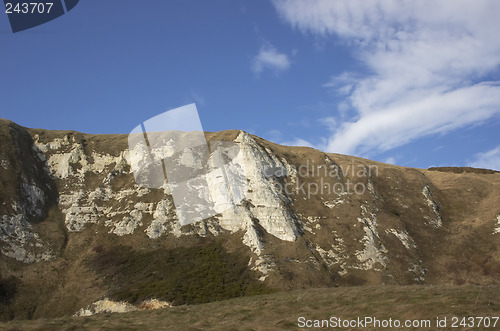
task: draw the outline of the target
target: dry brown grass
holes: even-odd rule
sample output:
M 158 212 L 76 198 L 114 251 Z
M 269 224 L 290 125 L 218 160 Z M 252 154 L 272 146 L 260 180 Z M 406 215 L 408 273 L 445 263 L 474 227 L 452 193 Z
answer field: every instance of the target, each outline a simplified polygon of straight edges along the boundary
M 436 317 L 441 317 L 500 316 L 500 286 L 482 287 L 469 286 L 465 287 L 454 286 L 450 287 L 438 286 L 363 286 L 348 288 L 327 288 L 291 291 L 265 295 L 238 298 L 229 300 L 197 305 L 178 306 L 171 308 L 149 311 L 142 311 L 119 314 L 105 314 L 88 317 L 66 317 L 54 319 L 42 319 L 27 321 L 15 320 L 0 325 L 2 330 L 174 330 L 204 330 L 208 329 L 227 330 L 261 330 L 294 329 L 298 328 L 298 317 L 304 317 L 308 319 L 328 319 L 332 316 L 348 319 L 369 316 L 381 319 L 430 319 L 434 323 Z

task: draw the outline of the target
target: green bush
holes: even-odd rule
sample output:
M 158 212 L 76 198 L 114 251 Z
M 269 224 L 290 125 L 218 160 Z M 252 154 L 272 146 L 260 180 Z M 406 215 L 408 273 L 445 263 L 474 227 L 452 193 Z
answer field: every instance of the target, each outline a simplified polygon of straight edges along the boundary
M 170 249 L 157 249 L 149 251 L 134 251 L 130 247 L 116 246 L 108 248 L 98 247 L 94 250 L 96 256 L 88 263 L 91 267 L 104 277 L 105 282 L 110 288 L 110 298 L 117 300 L 124 300 L 130 302 L 138 302 L 152 297 L 171 302 L 176 305 L 202 303 L 249 295 L 268 293 L 273 292 L 254 278 L 248 268 L 248 258 L 228 253 L 219 242 L 212 242 L 203 245 Z

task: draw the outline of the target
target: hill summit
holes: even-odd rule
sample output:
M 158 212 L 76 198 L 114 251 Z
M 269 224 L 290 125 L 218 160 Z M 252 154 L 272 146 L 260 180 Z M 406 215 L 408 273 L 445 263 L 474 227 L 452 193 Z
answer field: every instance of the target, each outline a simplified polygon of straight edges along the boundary
M 73 314 L 104 298 L 134 304 L 154 299 L 174 305 L 206 302 L 289 289 L 362 285 L 396 284 L 401 285 L 428 284 L 433 285 L 500 284 L 500 172 L 468 168 L 433 168 L 428 170 L 401 167 L 350 156 L 323 152 L 311 148 L 281 146 L 239 130 L 204 134 L 210 146 L 210 160 L 220 156 L 222 172 L 206 179 L 209 185 L 198 189 L 198 183 L 187 180 L 186 189 L 202 192 L 188 205 L 196 210 L 204 206 L 198 200 L 204 194 L 211 196 L 210 216 L 191 224 L 181 225 L 179 202 L 172 197 L 172 190 L 181 187 L 167 184 L 157 188 L 140 186 L 133 167 L 141 162 L 135 150 L 129 148 L 127 135 L 93 135 L 70 131 L 55 131 L 25 128 L 6 120 L 0 120 L 0 319 L 49 317 Z M 195 150 L 181 151 L 178 167 L 187 174 L 201 170 Z M 233 204 L 221 207 L 225 195 L 220 184 L 224 179 L 229 183 Z

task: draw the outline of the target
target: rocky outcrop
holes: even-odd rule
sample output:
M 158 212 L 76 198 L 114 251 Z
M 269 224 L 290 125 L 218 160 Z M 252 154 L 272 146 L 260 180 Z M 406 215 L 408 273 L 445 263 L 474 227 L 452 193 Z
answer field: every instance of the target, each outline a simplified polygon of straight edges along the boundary
M 156 238 L 169 235 L 180 236 L 182 232 L 177 221 L 173 200 L 167 185 L 162 189 L 162 199 L 151 199 L 150 194 L 156 190 L 139 185 L 130 178 L 132 174 L 131 164 L 143 162 L 137 157 L 138 153 L 131 153 L 127 150 L 116 152 L 112 155 L 93 150 L 85 153 L 85 140 L 80 140 L 74 135 L 69 135 L 46 142 L 42 141 L 39 134 L 34 134 L 35 145 L 46 159 L 52 175 L 61 184 L 59 205 L 65 217 L 65 224 L 69 232 L 81 232 L 87 227 L 100 222 L 109 228 L 108 232 L 118 236 L 131 235 L 144 224 L 149 224 L 144 231 L 149 238 Z M 291 198 L 277 188 L 283 179 L 278 177 L 265 177 L 265 171 L 269 168 L 288 168 L 287 160 L 281 160 L 256 142 L 248 133 L 240 132 L 234 141 L 240 151 L 233 160 L 225 165 L 225 172 L 231 174 L 231 178 L 242 178 L 242 181 L 231 180 L 231 190 L 241 191 L 241 197 L 235 205 L 225 209 L 211 219 L 195 225 L 197 229 L 188 233 L 203 233 L 205 227 L 211 234 L 216 235 L 222 231 L 233 232 L 244 231 L 243 243 L 259 256 L 264 245 L 256 229 L 257 225 L 276 238 L 286 241 L 296 241 L 298 233 L 295 216 L 290 207 Z M 117 191 L 113 191 L 114 178 L 121 175 L 129 178 L 126 188 Z M 215 201 L 221 199 L 218 185 L 208 185 L 209 193 Z M 182 166 L 197 168 L 196 158 L 183 157 L 182 160 L 192 160 Z M 92 184 L 87 179 L 95 176 L 99 179 Z
M 156 299 L 152 299 L 146 300 L 135 306 L 127 302 L 118 302 L 104 298 L 93 303 L 85 308 L 81 308 L 78 312 L 73 315 L 77 317 L 90 316 L 97 314 L 106 313 L 122 313 L 140 310 L 151 310 L 167 308 L 172 306 L 170 303 Z
M 47 216 L 49 209 L 57 204 L 58 192 L 44 158 L 27 131 L 10 121 L 2 125 L 0 129 L 0 156 L 2 168 L 0 174 L 2 196 L 0 208 L 0 244 L 2 254 L 20 261 L 28 263 L 51 259 L 54 253 L 49 244 L 35 231 L 35 225 L 44 220 Z
M 497 224 L 495 230 L 494 228 L 494 233 L 500 233 L 500 216 L 499 214 L 496 218 Z

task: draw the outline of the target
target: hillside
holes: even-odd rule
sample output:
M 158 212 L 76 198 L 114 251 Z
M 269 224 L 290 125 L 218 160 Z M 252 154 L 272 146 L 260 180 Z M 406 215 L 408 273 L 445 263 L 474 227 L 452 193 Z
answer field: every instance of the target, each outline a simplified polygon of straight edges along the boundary
M 494 330 L 499 328 L 500 294 L 500 287 L 496 286 L 481 287 L 477 286 L 363 286 L 361 287 L 326 288 L 288 291 L 272 294 L 238 298 L 197 305 L 177 306 L 172 308 L 149 311 L 138 311 L 121 314 L 103 314 L 86 317 L 65 317 L 27 321 L 13 321 L 0 324 L 3 330 L 11 331 L 18 330 L 191 330 L 262 330 L 302 329 L 314 323 L 331 323 L 345 323 L 344 320 L 357 322 L 359 316 L 364 323 L 366 317 L 376 318 L 379 322 L 392 319 L 393 327 L 378 327 L 374 319 L 365 324 L 360 324 L 357 329 L 365 329 L 402 330 L 395 327 L 396 319 L 402 325 L 407 321 L 420 324 L 413 329 L 436 330 L 436 317 L 442 322 L 446 317 L 446 327 L 442 324 L 440 330 L 460 330 L 464 329 L 460 324 L 463 317 L 484 317 L 484 319 L 473 319 L 477 330 Z M 344 330 L 349 328 L 338 328 Z
M 154 297 L 176 305 L 195 304 L 284 290 L 383 285 L 500 286 L 500 173 L 489 171 L 406 168 L 349 156 L 322 152 L 311 148 L 281 146 L 241 131 L 205 133 L 212 155 L 219 155 L 232 187 L 236 205 L 221 210 L 214 204 L 211 216 L 201 221 L 181 226 L 170 186 L 154 188 L 139 186 L 134 178 L 133 165 L 142 162 L 135 149 L 129 150 L 127 135 L 92 135 L 71 131 L 54 131 L 24 128 L 6 120 L 0 122 L 0 320 L 46 318 L 70 315 L 105 297 L 135 304 Z M 195 149 L 181 155 L 184 172 L 199 171 Z M 214 199 L 224 198 L 215 180 L 207 189 Z M 198 187 L 189 181 L 185 189 L 191 190 Z

